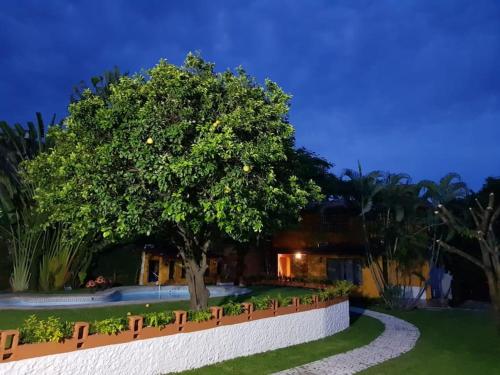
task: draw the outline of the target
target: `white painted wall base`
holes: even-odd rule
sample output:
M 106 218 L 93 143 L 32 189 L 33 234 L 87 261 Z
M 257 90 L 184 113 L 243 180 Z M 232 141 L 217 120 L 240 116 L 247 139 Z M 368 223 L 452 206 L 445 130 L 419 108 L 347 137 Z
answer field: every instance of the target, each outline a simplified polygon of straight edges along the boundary
M 346 301 L 326 308 L 313 310 L 206 330 L 120 344 L 0 364 L 0 374 L 19 375 L 31 374 L 44 375 L 60 375 L 64 374 L 79 375 L 112 375 L 116 374 L 139 375 L 154 375 L 187 370 L 242 356 L 246 356 L 324 338 L 349 327 L 349 302 Z

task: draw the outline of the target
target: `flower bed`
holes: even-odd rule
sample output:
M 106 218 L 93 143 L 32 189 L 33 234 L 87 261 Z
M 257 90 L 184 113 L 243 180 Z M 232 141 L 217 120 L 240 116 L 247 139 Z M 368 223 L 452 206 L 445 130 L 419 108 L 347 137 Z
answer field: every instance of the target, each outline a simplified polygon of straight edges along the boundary
M 183 333 L 200 331 L 222 326 L 226 326 L 316 309 L 327 307 L 347 300 L 347 296 L 335 296 L 336 292 L 332 290 L 317 294 L 307 298 L 275 299 L 265 298 L 255 299 L 251 302 L 240 304 L 240 310 L 235 302 L 224 306 L 211 307 L 209 311 L 201 312 L 174 311 L 173 313 L 155 313 L 142 316 L 128 316 L 126 321 L 114 318 L 91 324 L 84 322 L 77 322 L 73 324 L 71 337 L 61 338 L 59 332 L 54 328 L 53 342 L 21 343 L 20 339 L 26 340 L 26 336 L 21 336 L 19 330 L 12 330 L 0 331 L 0 363 L 14 361 L 53 354 L 63 353 L 104 346 Z M 34 322 L 35 328 L 38 323 Z

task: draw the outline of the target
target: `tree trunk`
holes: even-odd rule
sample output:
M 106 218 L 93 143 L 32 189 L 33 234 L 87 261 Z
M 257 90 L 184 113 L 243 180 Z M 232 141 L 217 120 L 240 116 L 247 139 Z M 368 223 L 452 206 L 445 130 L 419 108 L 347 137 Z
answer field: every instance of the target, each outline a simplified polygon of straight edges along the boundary
M 202 262 L 202 265 L 197 264 L 194 260 L 185 260 L 186 274 L 186 279 L 188 284 L 188 288 L 190 295 L 190 308 L 193 310 L 200 310 L 207 309 L 208 305 L 209 292 L 205 284 L 204 277 L 205 272 L 207 269 L 206 262 Z M 205 259 L 206 257 L 204 254 L 203 256 Z
M 485 271 L 488 284 L 488 287 L 491 301 L 499 333 L 500 333 L 500 280 L 497 280 L 494 273 L 490 271 L 486 272 Z

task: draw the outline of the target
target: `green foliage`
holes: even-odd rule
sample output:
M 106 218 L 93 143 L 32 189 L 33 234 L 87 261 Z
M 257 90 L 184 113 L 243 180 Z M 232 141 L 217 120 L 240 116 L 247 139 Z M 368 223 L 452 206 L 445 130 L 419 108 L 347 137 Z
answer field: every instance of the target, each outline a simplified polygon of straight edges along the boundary
M 448 173 L 440 179 L 438 183 L 428 180 L 421 180 L 418 185 L 422 190 L 422 198 L 431 203 L 433 207 L 437 207 L 440 204 L 447 204 L 457 199 L 465 198 L 470 191 L 462 180 L 460 175 L 456 173 Z
M 144 325 L 150 327 L 155 327 L 162 328 L 169 324 L 174 322 L 175 318 L 174 314 L 171 312 L 153 312 L 149 313 L 143 314 L 144 320 Z
M 109 97 L 105 100 L 91 91 L 85 91 L 79 101 L 71 103 L 65 129 L 53 128 L 50 134 L 56 146 L 27 165 L 29 180 L 36 185 L 36 200 L 52 222 L 71 222 L 75 230 L 83 234 L 98 232 L 108 241 L 138 233 L 147 234 L 170 223 L 182 227 L 186 235 L 200 233 L 210 226 L 236 240 L 245 240 L 263 231 L 272 230 L 297 217 L 299 212 L 309 201 L 320 197 L 318 188 L 314 183 L 298 179 L 286 161 L 293 153 L 293 128 L 287 121 L 290 97 L 272 81 L 260 86 L 243 71 L 215 73 L 213 65 L 194 55 L 188 55 L 185 64 L 179 67 L 162 61 L 145 75 L 122 77 L 110 87 Z
M 285 307 L 290 305 L 292 301 L 292 298 L 287 296 L 283 296 L 280 294 L 275 298 L 277 302 L 279 307 Z
M 252 297 L 249 301 L 253 303 L 255 311 L 256 310 L 264 310 L 270 308 L 272 298 L 268 296 L 263 296 L 261 297 Z
M 231 316 L 235 316 L 239 315 L 243 312 L 243 308 L 241 304 L 237 302 L 233 301 L 230 301 L 222 305 L 224 315 Z
M 305 305 L 309 305 L 313 303 L 313 296 L 311 295 L 305 295 L 301 297 L 300 298 L 300 303 Z
M 349 281 L 345 280 L 341 280 L 336 282 L 334 286 L 328 289 L 332 289 L 332 293 L 334 294 L 334 297 L 348 296 L 350 293 L 354 288 L 354 284 Z
M 215 73 L 214 65 L 190 53 L 181 67 L 162 61 L 147 72 L 130 76 L 112 75 L 109 80 L 96 79 L 96 84 L 104 83 L 107 90 L 84 90 L 70 106 L 64 128 L 52 128 L 48 135 L 55 141 L 55 146 L 26 165 L 26 179 L 36 187 L 35 196 L 40 212 L 47 215 L 49 223 L 71 223 L 71 229 L 80 237 L 91 235 L 108 242 L 170 230 L 179 238 L 178 249 L 192 275 L 190 282 L 202 288 L 207 249 L 214 237 L 224 237 L 243 242 L 274 231 L 291 221 L 297 221 L 300 212 L 310 201 L 321 199 L 320 188 L 312 181 L 300 180 L 289 161 L 294 157 L 294 130 L 288 119 L 290 97 L 275 83 L 268 80 L 261 86 L 242 69 Z M 206 291 L 192 296 L 191 308 L 206 308 L 208 295 Z
M 27 128 L 17 124 L 11 126 L 4 122 L 0 122 L 0 167 L 0 239 L 7 244 L 12 259 L 12 272 L 10 278 L 11 287 L 15 291 L 23 291 L 29 288 L 34 260 L 39 253 L 43 232 L 40 224 L 45 219 L 33 209 L 33 185 L 20 178 L 21 165 L 24 161 L 33 159 L 48 146 L 44 138 L 45 126 L 41 114 L 37 113 L 37 125 L 29 121 Z M 53 117 L 51 125 L 55 124 Z
M 132 285 L 137 283 L 138 276 L 140 272 L 141 259 L 142 249 L 133 244 L 131 245 L 118 244 L 115 246 L 108 246 L 94 256 L 91 268 L 91 274 L 90 276 L 95 277 L 99 275 L 103 275 L 108 278 L 112 279 L 113 283 L 125 285 Z
M 71 102 L 76 102 L 82 99 L 86 90 L 89 90 L 106 101 L 108 100 L 111 93 L 111 85 L 119 82 L 121 76 L 128 75 L 128 73 L 121 73 L 120 69 L 116 65 L 112 70 L 106 71 L 101 75 L 92 77 L 90 80 L 90 85 L 83 81 L 80 82 L 77 86 L 73 87 L 72 93 L 70 97 Z
M 17 217 L 16 221 L 4 228 L 4 235 L 7 241 L 12 263 L 12 271 L 9 281 L 11 287 L 14 292 L 23 291 L 29 289 L 32 273 L 32 268 L 35 260 L 40 250 L 40 244 L 43 239 L 43 233 L 39 228 L 38 217 L 29 213 L 28 211 L 16 212 Z
M 0 122 L 0 152 L 2 156 L 0 163 L 0 237 L 7 242 L 12 258 L 12 271 L 10 282 L 13 291 L 22 291 L 28 289 L 32 281 L 39 281 L 43 290 L 53 289 L 53 283 L 57 284 L 56 288 L 60 289 L 66 280 L 75 248 L 71 246 L 67 236 L 62 236 L 61 226 L 57 225 L 52 228 L 46 225 L 47 218 L 45 214 L 35 209 L 34 194 L 34 185 L 23 178 L 24 163 L 35 158 L 52 146 L 51 139 L 45 136 L 45 125 L 40 113 L 36 113 L 38 123 L 29 122 L 26 128 L 18 124 L 10 126 L 4 122 Z M 32 280 L 32 274 L 36 272 L 35 268 L 39 256 L 42 256 L 39 280 Z M 60 252 L 56 256 L 54 252 L 55 248 L 60 249 L 65 248 L 65 254 Z M 55 127 L 55 115 L 49 125 L 49 129 Z
M 40 319 L 35 315 L 32 315 L 26 319 L 20 329 L 20 337 L 21 343 L 32 343 L 55 342 L 60 342 L 66 338 L 70 338 L 72 335 L 73 323 L 65 322 L 58 318 L 51 316 L 44 320 Z
M 332 297 L 329 291 L 327 290 L 321 290 L 316 294 L 318 297 L 319 301 L 323 302 L 328 300 Z
M 202 322 L 210 320 L 212 318 L 212 314 L 210 310 L 200 310 L 196 311 L 189 311 L 188 314 L 188 321 L 198 322 Z
M 113 335 L 128 329 L 127 324 L 127 320 L 124 318 L 109 318 L 104 320 L 96 321 L 90 325 L 90 332 L 93 333 Z
M 354 288 L 354 284 L 346 280 L 339 280 L 341 281 L 336 281 L 335 285 L 329 287 L 318 292 L 317 295 L 320 301 L 326 301 L 337 297 L 348 296 Z
M 78 271 L 78 276 L 79 286 L 84 284 L 87 276 L 87 272 L 81 271 L 79 273 Z
M 75 258 L 81 246 L 81 241 L 75 242 L 68 237 L 68 232 L 64 226 L 58 224 L 54 229 L 45 232 L 44 244 L 43 248 L 44 252 L 41 258 L 39 273 L 39 288 L 44 291 L 55 290 L 62 290 L 69 278 L 71 267 Z

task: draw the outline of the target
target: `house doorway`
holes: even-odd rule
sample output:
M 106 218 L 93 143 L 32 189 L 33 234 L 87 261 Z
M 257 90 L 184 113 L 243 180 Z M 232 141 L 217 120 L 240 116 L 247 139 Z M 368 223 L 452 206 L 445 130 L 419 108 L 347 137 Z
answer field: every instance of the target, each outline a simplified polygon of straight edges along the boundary
M 282 254 L 278 254 L 278 276 L 281 277 L 291 277 L 291 256 L 289 255 Z
M 175 278 L 175 260 L 170 260 L 169 263 L 169 280 L 174 280 Z
M 159 259 L 150 259 L 148 263 L 148 282 L 151 283 L 159 281 L 159 273 L 160 263 Z

